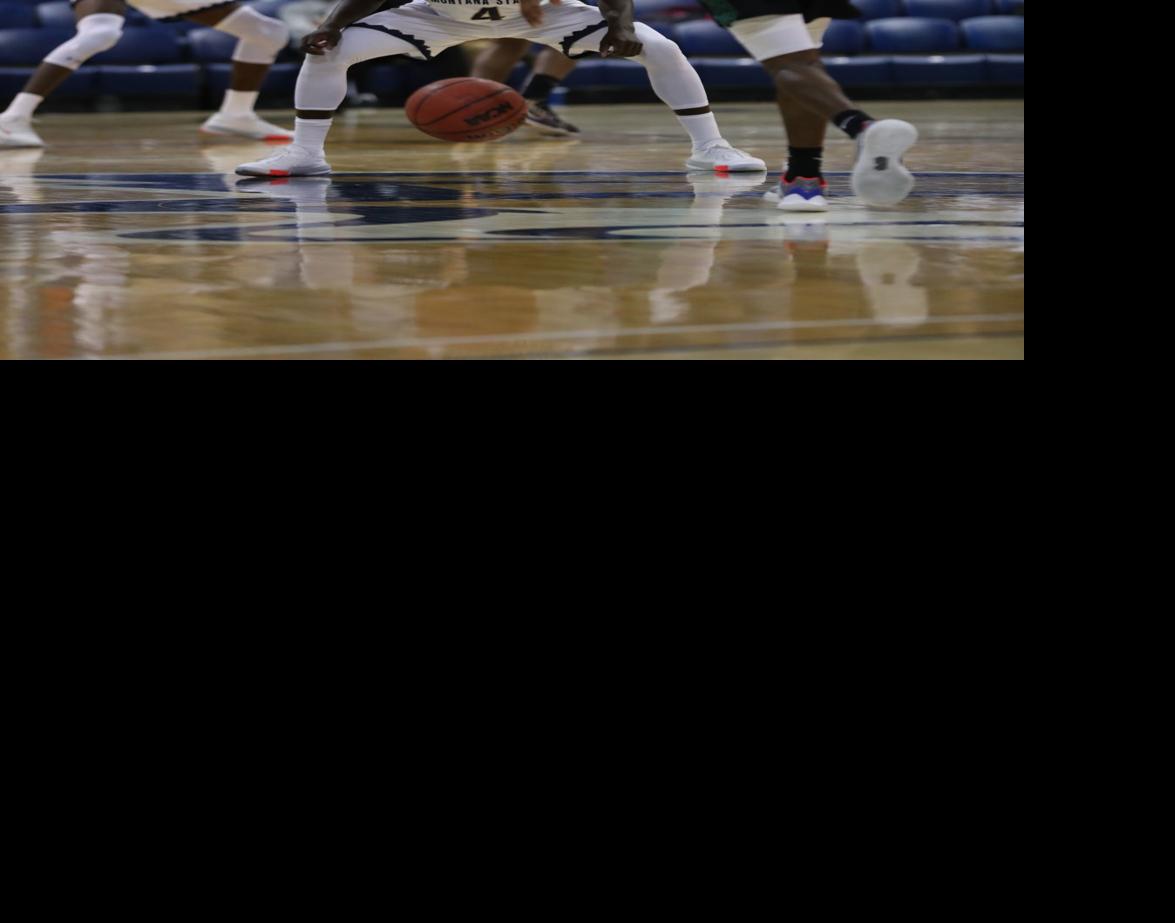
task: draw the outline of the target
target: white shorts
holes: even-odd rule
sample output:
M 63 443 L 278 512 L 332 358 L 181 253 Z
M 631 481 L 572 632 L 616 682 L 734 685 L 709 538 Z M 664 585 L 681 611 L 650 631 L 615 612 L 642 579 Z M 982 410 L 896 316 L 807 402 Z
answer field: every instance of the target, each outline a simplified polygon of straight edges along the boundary
M 413 57 L 431 59 L 450 47 L 473 41 L 488 39 L 517 38 L 558 48 L 569 57 L 578 57 L 597 50 L 608 25 L 597 9 L 575 0 L 565 0 L 559 5 L 543 6 L 543 24 L 533 28 L 521 17 L 498 22 L 487 20 L 462 21 L 439 14 L 424 0 L 415 0 L 405 6 L 373 14 L 347 27 L 369 29 L 382 32 L 405 41 L 414 46 L 418 52 Z
M 730 25 L 729 30 L 757 61 L 762 61 L 775 57 L 821 48 L 823 35 L 829 23 L 829 19 L 822 19 L 806 24 L 801 14 L 760 16 L 736 21 Z
M 188 0 L 125 0 L 127 5 L 154 19 L 164 19 L 182 16 L 191 13 L 227 5 L 235 0 Z M 79 0 L 71 0 L 71 5 L 76 5 Z

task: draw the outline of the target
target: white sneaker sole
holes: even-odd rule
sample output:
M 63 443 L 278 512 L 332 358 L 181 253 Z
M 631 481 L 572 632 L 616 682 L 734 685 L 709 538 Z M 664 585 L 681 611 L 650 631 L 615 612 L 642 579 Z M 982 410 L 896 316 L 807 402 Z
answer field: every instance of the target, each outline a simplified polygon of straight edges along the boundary
M 18 149 L 25 148 L 33 148 L 46 147 L 45 143 L 39 137 L 34 134 L 24 135 L 7 135 L 0 134 L 0 148 Z
M 777 205 L 779 210 L 790 212 L 825 212 L 829 210 L 828 201 L 822 196 L 818 196 L 812 199 L 806 199 L 801 196 L 792 195 L 784 197 Z
M 766 164 L 762 161 L 748 161 L 731 164 L 715 164 L 709 161 L 700 161 L 691 159 L 686 162 L 686 167 L 690 170 L 705 170 L 719 173 L 738 172 L 766 172 Z
M 881 120 L 870 125 L 859 138 L 860 148 L 852 174 L 851 183 L 854 194 L 866 204 L 876 206 L 892 206 L 904 200 L 914 188 L 915 179 L 901 161 L 902 156 L 918 139 L 917 129 L 909 123 L 899 120 Z
M 522 127 L 545 137 L 557 137 L 561 138 L 574 137 L 576 133 L 528 120 L 524 121 Z
M 303 167 L 296 167 L 290 170 L 279 170 L 264 168 L 250 168 L 245 165 L 236 168 L 235 173 L 242 176 L 265 177 L 317 176 L 323 176 L 331 174 L 331 167 L 324 163 L 317 165 L 311 165 Z

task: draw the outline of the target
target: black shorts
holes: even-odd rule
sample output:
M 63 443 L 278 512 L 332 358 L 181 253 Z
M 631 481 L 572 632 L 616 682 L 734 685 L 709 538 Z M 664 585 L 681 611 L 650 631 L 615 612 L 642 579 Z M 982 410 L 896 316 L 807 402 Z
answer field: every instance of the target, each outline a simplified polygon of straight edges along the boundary
M 802 14 L 807 22 L 823 18 L 853 19 L 861 17 L 860 11 L 847 0 L 698 0 L 702 5 L 708 9 L 720 25 L 727 26 L 736 21 L 761 16 Z

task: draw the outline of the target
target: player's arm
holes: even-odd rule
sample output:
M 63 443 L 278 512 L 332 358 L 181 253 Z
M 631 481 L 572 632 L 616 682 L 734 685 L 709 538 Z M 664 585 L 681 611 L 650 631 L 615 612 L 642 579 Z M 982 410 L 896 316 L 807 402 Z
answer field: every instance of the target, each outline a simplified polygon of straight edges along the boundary
M 637 38 L 634 27 L 634 15 L 633 0 L 598 0 L 599 9 L 608 25 L 608 30 L 600 44 L 600 54 L 605 57 L 615 56 L 630 57 L 640 54 L 644 46 Z
M 307 54 L 322 55 L 329 49 L 335 47 L 341 39 L 342 29 L 371 14 L 384 4 L 384 0 L 341 0 L 331 10 L 319 28 L 304 37 L 301 43 L 302 50 Z

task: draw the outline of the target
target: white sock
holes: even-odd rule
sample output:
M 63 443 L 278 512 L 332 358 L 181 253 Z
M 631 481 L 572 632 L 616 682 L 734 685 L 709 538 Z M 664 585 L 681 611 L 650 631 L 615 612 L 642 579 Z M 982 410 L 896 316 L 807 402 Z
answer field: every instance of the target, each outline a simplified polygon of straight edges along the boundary
M 43 96 L 22 92 L 13 99 L 8 108 L 0 117 L 10 119 L 29 120 L 43 99 Z
M 227 115 L 243 115 L 252 113 L 259 95 L 257 91 L 250 92 L 228 89 L 225 95 L 220 112 Z
M 309 119 L 295 118 L 295 136 L 293 144 L 297 145 L 312 153 L 323 155 L 325 140 L 333 123 L 333 119 Z
M 706 113 L 701 115 L 678 116 L 679 121 L 689 134 L 692 140 L 694 149 L 699 148 L 712 141 L 718 140 L 722 137 L 713 113 Z

